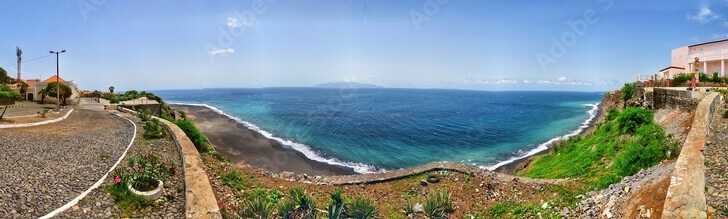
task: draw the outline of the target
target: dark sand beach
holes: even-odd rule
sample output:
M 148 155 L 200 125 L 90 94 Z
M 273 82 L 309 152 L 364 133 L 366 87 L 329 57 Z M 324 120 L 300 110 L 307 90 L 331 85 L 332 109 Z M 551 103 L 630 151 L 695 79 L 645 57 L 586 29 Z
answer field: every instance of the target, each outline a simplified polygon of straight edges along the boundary
M 289 171 L 296 173 L 303 173 L 311 175 L 337 175 L 356 174 L 351 168 L 323 163 L 311 160 L 307 158 L 301 153 L 286 146 L 274 140 L 269 139 L 257 132 L 249 129 L 243 125 L 206 107 L 201 106 L 179 105 L 173 105 L 173 108 L 186 112 L 188 119 L 194 121 L 200 130 L 207 135 L 211 143 L 215 145 L 217 151 L 225 157 L 235 163 L 245 163 L 260 168 L 275 172 Z

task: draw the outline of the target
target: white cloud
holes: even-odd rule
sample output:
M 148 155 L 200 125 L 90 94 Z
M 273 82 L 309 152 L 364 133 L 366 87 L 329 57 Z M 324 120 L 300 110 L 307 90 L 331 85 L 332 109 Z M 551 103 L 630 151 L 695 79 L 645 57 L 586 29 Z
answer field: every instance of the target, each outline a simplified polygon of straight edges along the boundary
M 222 55 L 232 54 L 236 51 L 234 49 L 230 48 L 225 48 L 221 49 L 211 49 L 209 52 L 209 54 L 213 56 Z
M 692 15 L 688 15 L 688 19 L 703 24 L 708 23 L 717 19 L 721 17 L 720 16 L 714 12 L 711 8 L 706 5 L 700 7 L 696 14 Z
M 564 76 L 562 76 L 557 79 L 557 80 L 561 82 L 565 81 L 568 79 Z
M 226 25 L 230 28 L 237 28 L 241 27 L 241 25 L 238 19 L 233 17 L 228 17 L 227 20 Z

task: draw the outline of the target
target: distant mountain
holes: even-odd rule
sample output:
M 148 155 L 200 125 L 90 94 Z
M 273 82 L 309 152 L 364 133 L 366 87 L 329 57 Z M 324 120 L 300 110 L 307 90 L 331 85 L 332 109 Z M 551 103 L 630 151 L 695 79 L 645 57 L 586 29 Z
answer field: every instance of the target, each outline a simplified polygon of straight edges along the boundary
M 322 88 L 330 88 L 345 89 L 349 89 L 370 88 L 380 88 L 382 87 L 376 85 L 363 83 L 351 82 L 332 82 L 328 83 L 325 83 L 316 85 L 315 87 Z

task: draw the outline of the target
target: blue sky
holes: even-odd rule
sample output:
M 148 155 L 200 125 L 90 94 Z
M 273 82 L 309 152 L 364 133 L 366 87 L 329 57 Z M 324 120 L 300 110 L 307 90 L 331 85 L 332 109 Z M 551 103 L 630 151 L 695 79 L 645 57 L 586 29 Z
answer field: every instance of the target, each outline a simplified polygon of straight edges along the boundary
M 574 0 L 552 1 L 500 0 L 467 1 L 463 0 L 343 1 L 244 0 L 236 1 L 186 1 L 182 0 L 136 1 L 91 0 L 61 1 L 5 1 L 0 20 L 3 29 L 0 39 L 0 66 L 15 75 L 15 45 L 25 50 L 23 71 L 29 78 L 49 77 L 55 70 L 55 60 L 47 55 L 49 49 L 68 49 L 61 59 L 61 75 L 88 89 L 106 89 L 110 84 L 120 89 L 164 89 L 238 87 L 305 86 L 334 81 L 351 81 L 376 84 L 389 87 L 477 89 L 493 90 L 514 89 L 602 90 L 613 88 L 639 74 L 649 74 L 669 64 L 670 50 L 683 45 L 721 38 L 728 35 L 728 1 L 670 1 Z

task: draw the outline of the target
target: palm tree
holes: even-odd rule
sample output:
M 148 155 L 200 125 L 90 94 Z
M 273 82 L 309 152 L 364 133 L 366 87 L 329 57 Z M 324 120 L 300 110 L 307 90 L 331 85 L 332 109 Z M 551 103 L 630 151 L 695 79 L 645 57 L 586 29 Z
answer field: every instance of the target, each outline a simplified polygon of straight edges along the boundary
M 113 94 L 114 92 L 115 87 L 114 86 L 110 86 L 109 89 L 110 93 Z

